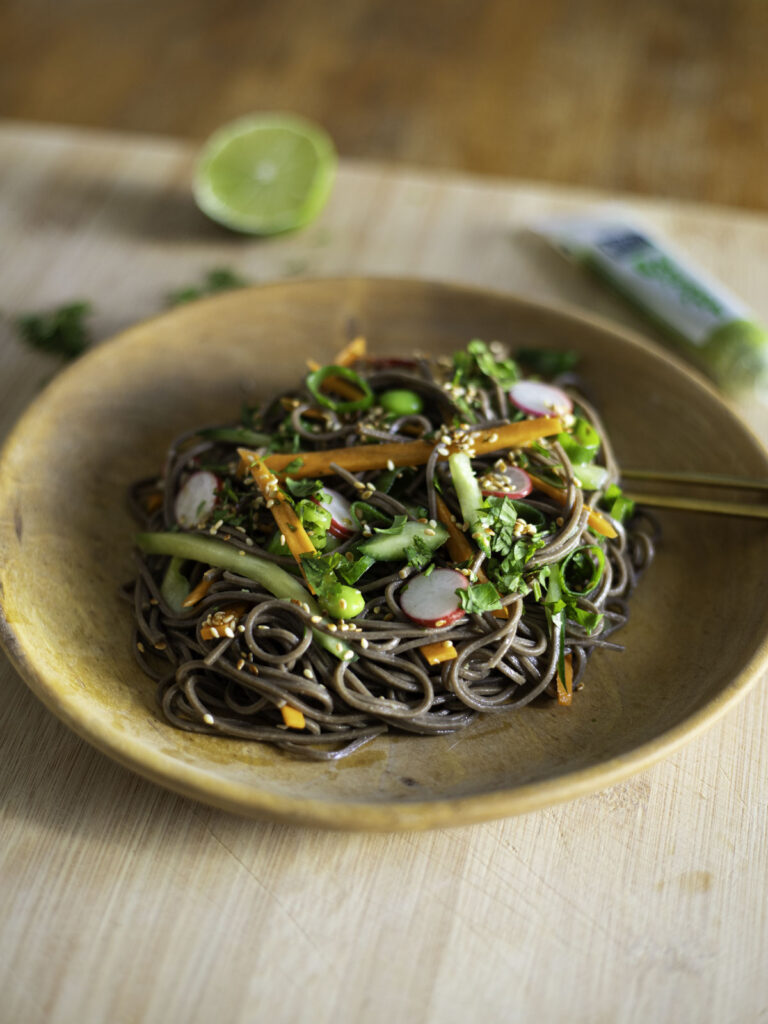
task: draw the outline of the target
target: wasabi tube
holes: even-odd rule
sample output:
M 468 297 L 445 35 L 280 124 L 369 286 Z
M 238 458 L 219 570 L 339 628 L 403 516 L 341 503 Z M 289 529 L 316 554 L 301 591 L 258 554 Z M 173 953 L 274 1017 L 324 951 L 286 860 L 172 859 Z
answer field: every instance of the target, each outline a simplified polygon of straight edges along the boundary
M 732 395 L 760 392 L 768 395 L 768 331 L 758 323 L 746 305 L 721 284 L 633 223 L 615 215 L 597 215 L 539 223 L 534 229 L 569 258 L 591 270 L 620 293 L 677 343 L 678 350 L 697 365 L 725 391 Z

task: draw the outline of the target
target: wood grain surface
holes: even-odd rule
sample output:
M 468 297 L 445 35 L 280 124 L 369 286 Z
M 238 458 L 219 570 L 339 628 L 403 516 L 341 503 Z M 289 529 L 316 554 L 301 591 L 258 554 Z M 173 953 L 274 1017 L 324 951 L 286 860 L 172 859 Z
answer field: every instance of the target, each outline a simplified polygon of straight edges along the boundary
M 331 6 L 311 0 L 109 0 L 6 0 L 0 7 L 0 115 L 202 138 L 222 122 L 254 109 L 289 109 L 316 118 L 330 130 L 345 156 L 414 162 L 425 165 L 767 208 L 765 115 L 768 93 L 764 57 L 768 26 L 768 6 L 761 0 L 647 0 L 643 3 L 618 3 L 614 0 L 474 0 L 340 0 Z
M 9 1022 L 139 1022 L 364 1021 L 569 1020 L 576 1022 L 688 1021 L 759 1022 L 768 1015 L 768 917 L 763 889 L 768 869 L 768 787 L 765 768 L 768 698 L 761 686 L 711 731 L 661 764 L 619 786 L 553 809 L 487 825 L 409 835 L 339 835 L 241 820 L 165 792 L 107 760 L 70 733 L 35 700 L 9 665 L 2 663 L 0 721 L 2 843 L 0 847 L 0 1020 Z M 443 278 L 493 286 L 555 303 L 573 302 L 637 327 L 632 313 L 529 237 L 522 228 L 536 216 L 596 203 L 597 194 L 345 163 L 326 214 L 302 234 L 263 242 L 233 237 L 198 216 L 188 197 L 190 151 L 178 142 L 9 126 L 0 128 L 0 306 L 7 316 L 79 296 L 93 298 L 97 339 L 163 308 L 166 293 L 217 265 L 229 265 L 257 281 L 308 274 L 381 273 Z M 634 203 L 635 213 L 687 249 L 768 318 L 765 284 L 768 218 L 721 209 L 647 201 Z M 0 430 L 4 433 L 58 364 L 20 346 L 6 318 L 0 328 Z M 752 416 L 765 437 L 768 422 Z

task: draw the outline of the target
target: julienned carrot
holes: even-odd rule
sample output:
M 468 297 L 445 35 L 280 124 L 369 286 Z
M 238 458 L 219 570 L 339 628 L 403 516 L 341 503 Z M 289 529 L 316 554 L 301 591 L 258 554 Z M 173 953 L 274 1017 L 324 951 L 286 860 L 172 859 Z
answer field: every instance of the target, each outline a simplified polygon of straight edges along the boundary
M 200 581 L 190 592 L 182 604 L 183 607 L 191 607 L 198 603 L 208 592 L 213 582 L 213 578 L 206 572 Z
M 333 365 L 348 367 L 354 364 L 357 360 L 362 359 L 367 355 L 367 345 L 365 337 L 359 336 L 352 340 L 339 351 L 333 360 Z
M 316 550 L 297 515 L 281 490 L 276 477 L 258 456 L 245 449 L 238 449 L 239 456 L 244 460 L 269 508 L 290 552 L 303 572 L 301 554 L 315 554 Z
M 616 537 L 617 533 L 611 524 L 600 512 L 585 506 L 588 510 L 588 524 L 593 531 L 610 539 Z M 557 487 L 528 472 L 535 488 L 550 496 L 561 505 L 565 505 L 567 501 L 567 489 Z
M 564 658 L 564 674 L 565 678 L 561 679 L 560 672 L 557 673 L 557 700 L 559 705 L 571 705 L 573 693 L 573 663 L 571 654 L 566 654 Z
M 424 465 L 435 448 L 435 443 L 420 440 L 411 442 L 397 442 L 365 445 L 313 452 L 274 454 L 264 458 L 264 464 L 278 476 L 289 465 L 301 459 L 301 465 L 291 469 L 290 476 L 294 478 L 327 476 L 333 474 L 332 463 L 353 472 Z M 479 456 L 515 447 L 520 447 L 542 438 L 562 432 L 563 424 L 559 417 L 542 417 L 535 419 L 519 421 L 492 429 L 472 432 L 455 431 L 455 443 L 439 443 L 441 460 L 448 458 L 451 452 L 469 444 L 473 453 Z M 257 456 L 246 449 L 239 449 L 242 458 L 248 463 Z
M 449 640 L 445 640 L 422 646 L 419 650 L 429 665 L 436 665 L 449 660 L 455 660 L 458 656 L 453 643 Z
M 341 349 L 331 361 L 332 365 L 346 368 L 352 365 L 358 360 L 365 357 L 367 350 L 366 339 L 358 336 Z M 324 383 L 328 386 L 328 389 L 337 392 L 341 397 L 354 401 L 361 397 L 360 391 L 351 383 L 337 376 L 329 376 Z M 321 369 L 321 364 L 312 359 L 307 359 L 307 365 L 309 370 L 313 372 Z
M 284 724 L 289 728 L 296 729 L 304 729 L 306 724 L 304 715 L 301 711 L 287 704 L 283 704 L 280 709 Z
M 441 497 L 437 494 L 437 516 L 448 532 L 449 536 L 446 546 L 450 557 L 457 563 L 470 561 L 475 557 L 476 552 L 464 534 L 458 527 L 451 517 L 449 508 Z M 509 613 L 506 606 L 493 611 L 493 615 L 498 618 L 509 618 Z M 489 581 L 481 567 L 478 571 L 478 579 L 481 583 Z

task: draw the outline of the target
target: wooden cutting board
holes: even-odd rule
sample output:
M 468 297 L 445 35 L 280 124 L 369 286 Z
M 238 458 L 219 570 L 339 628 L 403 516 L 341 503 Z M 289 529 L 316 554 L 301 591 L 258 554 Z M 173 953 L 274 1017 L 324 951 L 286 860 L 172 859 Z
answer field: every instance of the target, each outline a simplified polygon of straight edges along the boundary
M 177 797 L 139 779 L 86 746 L 40 706 L 5 660 L 0 665 L 1 814 L 0 1019 L 8 1022 L 270 1021 L 509 1020 L 759 1020 L 768 1012 L 768 921 L 762 889 L 768 872 L 767 696 L 760 686 L 726 719 L 667 761 L 613 789 L 522 818 L 451 831 L 392 836 L 331 834 L 245 821 Z M 213 266 L 230 266 L 255 282 L 307 275 L 394 274 L 478 283 L 556 304 L 572 303 L 642 327 L 621 304 L 530 236 L 525 227 L 542 215 L 585 208 L 610 197 L 564 189 L 426 173 L 367 164 L 343 163 L 331 203 L 319 221 L 298 235 L 261 241 L 233 236 L 202 219 L 189 199 L 190 150 L 179 142 L 7 125 L 0 127 L 0 359 L 0 430 L 3 434 L 59 364 L 18 344 L 9 317 L 80 296 L 94 301 L 93 329 L 98 340 L 164 308 L 167 293 L 200 278 Z M 689 251 L 768 319 L 768 217 L 725 209 L 624 199 L 636 215 Z M 749 410 L 754 427 L 768 437 L 766 413 Z

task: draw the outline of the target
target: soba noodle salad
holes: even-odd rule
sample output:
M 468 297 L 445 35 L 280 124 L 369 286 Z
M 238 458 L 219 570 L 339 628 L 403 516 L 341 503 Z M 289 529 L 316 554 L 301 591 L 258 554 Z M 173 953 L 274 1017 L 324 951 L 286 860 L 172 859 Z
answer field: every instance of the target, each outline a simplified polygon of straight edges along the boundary
M 569 355 L 525 350 L 512 359 L 500 344 L 472 340 L 463 351 L 436 358 L 369 358 L 363 338 L 354 340 L 328 365 L 312 364 L 295 388 L 254 408 L 244 408 L 239 423 L 191 429 L 172 442 L 162 476 L 137 482 L 130 494 L 138 521 L 138 574 L 131 593 L 135 615 L 134 651 L 144 671 L 157 682 L 159 706 L 168 722 L 180 729 L 272 743 L 295 754 L 316 759 L 338 759 L 385 732 L 440 735 L 464 729 L 480 714 L 506 713 L 546 696 L 568 706 L 582 684 L 588 660 L 598 647 L 622 649 L 610 638 L 627 620 L 627 599 L 653 554 L 653 528 L 622 493 L 612 448 L 596 411 L 574 385 Z

